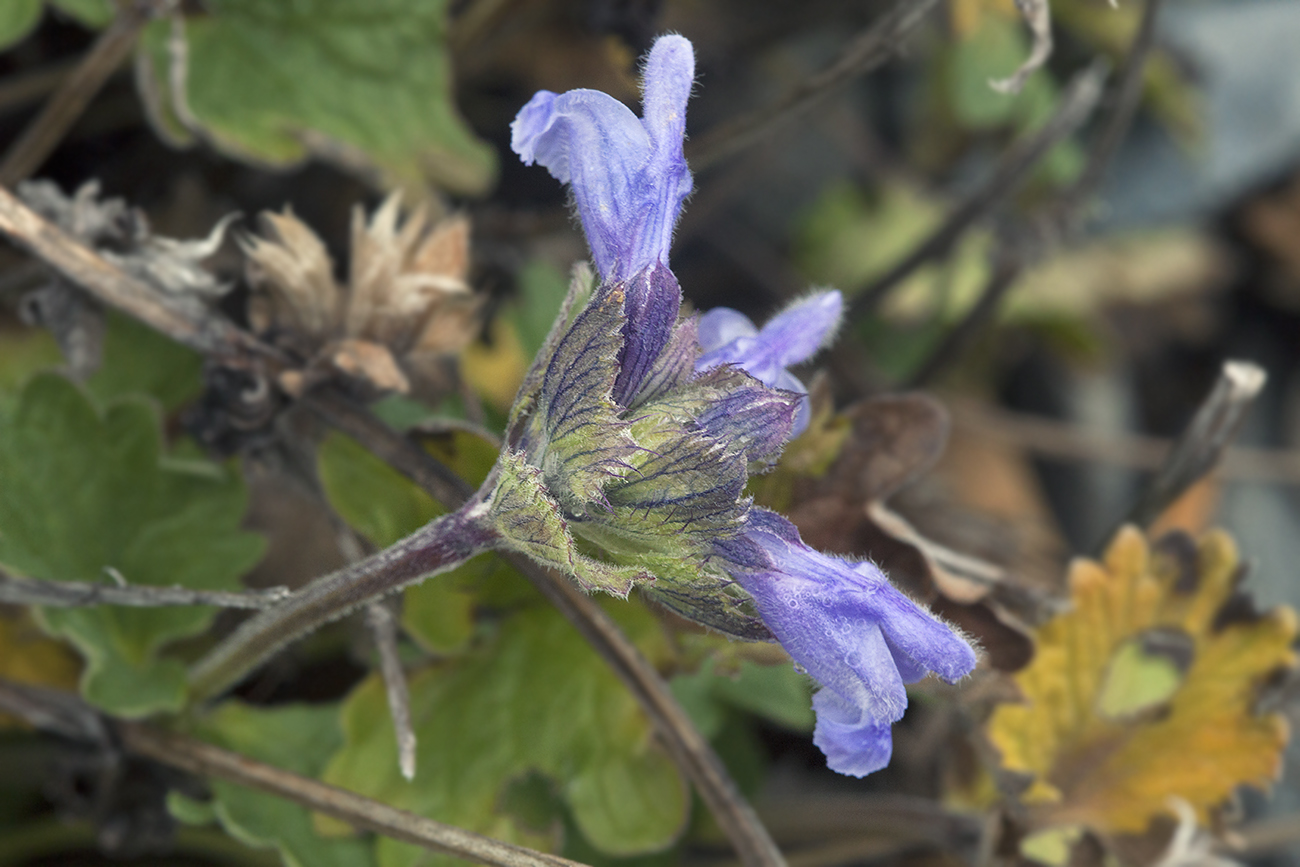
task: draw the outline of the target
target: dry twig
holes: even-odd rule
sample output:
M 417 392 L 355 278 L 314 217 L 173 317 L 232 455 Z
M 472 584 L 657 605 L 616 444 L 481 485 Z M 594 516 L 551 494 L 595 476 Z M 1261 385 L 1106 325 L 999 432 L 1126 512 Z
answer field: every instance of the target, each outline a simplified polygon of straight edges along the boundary
M 1254 400 L 1265 385 L 1267 374 L 1263 369 L 1249 362 L 1230 360 L 1225 362 L 1218 379 L 1184 432 L 1177 440 L 1154 479 L 1150 482 L 1142 496 L 1125 517 L 1102 541 L 1107 543 L 1122 524 L 1149 525 L 1192 485 L 1217 465 L 1224 451 Z
M 64 78 L 41 112 L 9 148 L 0 164 L 0 185 L 12 186 L 30 176 L 43 164 L 105 83 L 131 52 L 141 31 L 154 13 L 154 3 L 138 0 L 121 4 L 116 18 L 100 35 L 91 49 L 72 72 Z
M 1003 94 L 1014 94 L 1019 93 L 1030 76 L 1044 65 L 1051 56 L 1053 49 L 1050 9 L 1047 0 L 1016 0 L 1016 6 L 1030 29 L 1033 37 L 1031 54 L 1008 79 L 990 81 L 990 86 Z
M 100 605 L 110 605 L 130 607 L 156 607 L 206 605 L 237 609 L 263 609 L 278 603 L 288 596 L 290 591 L 284 587 L 238 592 L 204 591 L 179 587 L 98 585 L 72 581 L 45 581 L 8 575 L 0 571 L 0 603 L 23 605 L 40 605 L 52 607 L 86 607 Z
M 18 685 L 0 679 L 0 709 L 13 713 L 41 728 L 77 740 L 106 745 L 112 731 L 123 748 L 132 753 L 199 776 L 210 777 L 267 792 L 362 829 L 425 848 L 494 867 L 584 867 L 579 862 L 506 843 L 392 807 L 364 796 L 277 768 L 181 734 L 138 723 L 112 723 L 70 694 Z
M 255 363 L 282 358 L 281 353 L 213 313 L 199 320 L 144 282 L 110 263 L 92 249 L 31 209 L 8 190 L 0 186 L 0 231 L 73 283 L 88 291 L 100 301 L 137 319 L 176 341 L 215 358 L 242 357 Z
M 875 280 L 852 300 L 846 315 L 851 320 L 860 318 L 875 309 L 887 294 L 923 265 L 946 254 L 968 229 L 990 213 L 1017 189 L 1043 157 L 1057 144 L 1078 129 L 1091 115 L 1099 100 L 1106 71 L 1102 64 L 1094 64 L 1071 81 L 1063 94 L 1055 114 L 1032 135 L 1016 142 L 1002 157 L 987 179 L 952 210 L 942 224 L 891 269 Z
M 398 764 L 402 776 L 409 781 L 414 779 L 416 771 L 416 753 L 417 741 L 412 724 L 409 689 L 401 662 L 398 649 L 396 618 L 388 602 L 380 601 L 366 607 L 366 620 L 376 647 L 398 748 Z
M 686 152 L 690 164 L 695 171 L 701 172 L 729 156 L 753 144 L 774 130 L 798 117 L 840 86 L 882 64 L 897 52 L 906 36 L 919 24 L 936 4 L 938 0 L 900 0 L 895 6 L 870 28 L 853 40 L 830 66 L 801 82 L 773 104 L 723 123 L 687 145 Z
M 1091 148 L 1083 172 L 1063 199 L 1063 211 L 1065 215 L 1076 215 L 1094 194 L 1132 123 L 1142 95 L 1145 69 L 1155 42 L 1157 20 L 1162 0 L 1146 0 L 1143 17 L 1133 43 L 1114 89 L 1113 104 L 1109 118 L 1098 134 Z

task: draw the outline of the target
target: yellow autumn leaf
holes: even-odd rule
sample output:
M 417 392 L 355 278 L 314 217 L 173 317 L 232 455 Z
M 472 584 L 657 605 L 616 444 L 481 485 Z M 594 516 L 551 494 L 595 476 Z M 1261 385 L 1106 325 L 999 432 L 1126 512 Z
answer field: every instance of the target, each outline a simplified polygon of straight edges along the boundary
M 1101 562 L 1077 560 L 1070 570 L 1072 609 L 1039 628 L 1035 661 L 1015 677 L 1025 702 L 998 706 L 988 724 L 989 737 L 1002 756 L 1004 770 L 1031 775 L 1033 782 L 1020 798 L 1030 809 L 1031 825 L 1038 828 L 1085 825 L 1101 833 L 1142 832 L 1156 815 L 1167 813 L 1171 795 L 1192 804 L 1200 822 L 1241 783 L 1266 788 L 1276 778 L 1289 732 L 1281 714 L 1255 712 L 1261 685 L 1280 669 L 1297 664 L 1291 646 L 1298 632 L 1295 611 L 1283 605 L 1261 615 L 1239 616 L 1229 606 L 1240 571 L 1234 542 L 1223 532 L 1210 532 L 1194 545 L 1184 534 L 1152 548 L 1136 528 L 1123 529 Z M 1146 657 L 1137 650 L 1150 641 L 1177 646 L 1177 652 Z
M 75 690 L 81 666 L 75 654 L 65 644 L 45 636 L 24 611 L 10 615 L 0 610 L 0 678 L 23 684 Z M 0 729 L 12 725 L 15 719 L 0 713 Z
M 1006 17 L 1017 17 L 1017 11 L 1013 0 L 950 0 L 950 19 L 953 31 L 961 38 L 967 37 L 977 29 L 983 15 L 990 12 Z
M 489 327 L 490 343 L 477 342 L 470 345 L 464 352 L 461 359 L 462 373 L 472 388 L 498 410 L 508 412 L 529 365 L 517 331 L 511 323 L 498 318 Z

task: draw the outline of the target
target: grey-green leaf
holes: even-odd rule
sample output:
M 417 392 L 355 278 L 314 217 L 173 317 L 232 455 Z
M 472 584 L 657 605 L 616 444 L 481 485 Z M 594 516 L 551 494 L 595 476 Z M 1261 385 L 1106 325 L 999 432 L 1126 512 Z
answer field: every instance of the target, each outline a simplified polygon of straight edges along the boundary
M 451 61 L 446 45 L 446 1 L 434 0 L 209 0 L 205 14 L 186 19 L 185 34 L 188 51 L 187 88 L 181 99 L 169 90 L 168 21 L 157 22 L 148 29 L 143 46 L 145 93 L 161 133 L 174 140 L 193 140 L 196 134 L 232 156 L 258 163 L 286 166 L 316 155 L 384 185 L 422 188 L 431 182 L 459 194 L 483 193 L 495 176 L 495 156 L 469 129 L 454 106 Z
M 8 0 L 0 5 L 0 51 L 24 39 L 35 27 L 40 18 L 42 5 L 41 0 Z

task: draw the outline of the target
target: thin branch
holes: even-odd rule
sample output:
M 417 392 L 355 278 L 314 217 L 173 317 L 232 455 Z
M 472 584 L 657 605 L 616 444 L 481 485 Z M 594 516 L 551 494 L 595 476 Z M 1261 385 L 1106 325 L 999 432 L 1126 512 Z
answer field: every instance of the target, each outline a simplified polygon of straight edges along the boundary
M 1095 193 L 1120 145 L 1129 131 L 1141 99 L 1146 65 L 1154 46 L 1158 18 L 1162 0 L 1146 0 L 1143 16 L 1115 88 L 1111 112 L 1090 150 L 1087 162 L 1079 178 L 1063 198 L 1062 208 L 1065 214 L 1075 214 Z
M 670 756 L 693 783 L 747 867 L 782 867 L 785 862 L 774 842 L 708 743 L 684 711 L 659 673 L 599 605 L 569 581 L 521 555 L 502 555 L 556 607 L 614 670 L 659 730 Z M 338 399 L 323 405 L 308 397 L 309 405 L 450 508 L 458 508 L 473 492 L 462 480 L 450 485 L 447 477 L 457 478 L 436 459 L 362 409 Z
M 99 744 L 108 743 L 108 731 L 113 730 L 121 746 L 132 753 L 196 775 L 209 777 L 267 792 L 356 827 L 434 851 L 497 867 L 584 867 L 579 862 L 506 843 L 392 807 L 375 800 L 252 759 L 178 733 L 160 730 L 141 723 L 111 723 L 72 695 L 51 690 L 28 687 L 0 680 L 0 707 L 41 728 L 67 737 Z
M 189 669 L 189 700 L 196 705 L 213 699 L 240 681 L 289 643 L 388 595 L 444 571 L 493 548 L 496 537 L 494 530 L 477 522 L 471 508 L 464 506 L 437 518 L 400 541 L 344 568 L 317 578 L 292 593 L 284 602 L 253 615 Z
M 194 774 L 206 776 L 268 792 L 359 828 L 427 849 L 496 867 L 580 867 L 579 862 L 499 841 L 454 826 L 441 823 L 334 786 L 329 785 L 172 732 L 163 731 L 138 723 L 126 723 L 117 728 L 123 745 L 127 750 Z
M 687 145 L 688 162 L 695 171 L 702 171 L 754 143 L 783 125 L 797 118 L 840 86 L 884 63 L 898 50 L 903 40 L 925 17 L 936 4 L 938 0 L 898 0 L 895 6 L 870 28 L 854 39 L 831 65 L 795 86 L 783 97 L 771 105 L 721 124 Z
M 104 745 L 110 742 L 109 727 L 106 720 L 94 709 L 83 702 L 74 694 L 58 690 L 24 685 L 0 678 L 0 710 L 16 716 L 36 728 L 75 741 Z
M 1292 813 L 1262 819 L 1228 832 L 1226 842 L 1217 847 L 1217 853 L 1243 859 L 1251 859 L 1297 846 L 1300 842 L 1300 813 Z
M 55 90 L 75 67 L 75 62 L 59 62 L 27 72 L 8 75 L 0 81 L 0 116 L 19 110 L 31 103 L 42 99 Z
M 41 112 L 9 148 L 0 164 L 0 185 L 11 186 L 33 174 L 46 160 L 108 79 L 130 54 L 140 33 L 153 14 L 153 4 L 146 2 L 129 2 L 121 5 L 115 19 L 100 35 L 91 49 L 72 72 L 62 81 Z
M 398 749 L 399 771 L 408 782 L 414 779 L 416 771 L 416 754 L 417 740 L 413 729 L 408 685 L 398 651 L 397 628 L 396 618 L 388 602 L 379 601 L 366 608 L 366 620 L 377 650 Z
M 87 607 L 101 605 L 133 607 L 157 607 L 207 605 L 236 609 L 263 609 L 278 603 L 291 594 L 288 588 L 282 587 L 235 592 L 193 590 L 177 586 L 171 587 L 136 585 L 122 586 L 93 584 L 71 581 L 48 581 L 19 577 L 0 572 L 0 603 L 57 607 Z
M 922 388 L 927 385 L 943 370 L 958 359 L 963 352 L 994 317 L 1004 297 L 1015 284 L 1023 269 L 1023 263 L 1020 257 L 1001 248 L 995 255 L 994 267 L 977 301 L 963 319 L 945 334 L 940 342 L 912 373 L 905 388 L 909 390 Z
M 1193 484 L 1217 465 L 1224 450 L 1266 382 L 1267 374 L 1263 369 L 1249 362 L 1231 360 L 1224 363 L 1220 376 L 1184 432 L 1179 438 L 1141 497 L 1121 523 L 1132 523 L 1144 527 L 1150 524 Z M 1114 530 L 1105 537 L 1108 541 L 1114 534 Z
M 1053 116 L 1034 134 L 1018 141 L 1004 154 L 988 178 L 950 212 L 945 221 L 898 263 L 856 296 L 848 308 L 847 319 L 858 319 L 876 308 L 886 295 L 919 268 L 933 259 L 944 256 L 969 228 L 987 215 L 1019 188 L 1042 158 L 1057 144 L 1077 130 L 1091 115 L 1099 100 L 1106 72 L 1103 64 L 1095 63 L 1069 83 Z
M 1153 472 L 1163 464 L 1172 447 L 1172 440 L 1139 434 L 1115 434 L 1088 429 L 1054 419 L 958 401 L 950 404 L 956 425 L 1046 458 L 1064 461 L 1090 462 Z M 1219 471 L 1222 480 L 1238 482 L 1262 482 L 1279 485 L 1300 486 L 1300 451 L 1232 446 L 1225 449 Z
M 259 360 L 276 360 L 281 356 L 278 352 L 215 314 L 208 313 L 201 318 L 162 295 L 150 285 L 107 261 L 95 251 L 34 211 L 8 190 L 0 186 L 0 231 L 73 283 L 88 291 L 100 301 L 124 312 L 178 342 L 214 357 L 244 356 Z

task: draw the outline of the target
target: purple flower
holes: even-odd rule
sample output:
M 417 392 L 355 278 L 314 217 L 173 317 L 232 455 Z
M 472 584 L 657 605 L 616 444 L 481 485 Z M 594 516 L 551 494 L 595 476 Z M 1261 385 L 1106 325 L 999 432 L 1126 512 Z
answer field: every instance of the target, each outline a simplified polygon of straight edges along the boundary
M 891 724 L 901 718 L 908 702 L 904 686 L 934 672 L 950 683 L 967 676 L 977 663 L 974 649 L 948 626 L 894 588 L 879 569 L 867 562 L 853 564 L 811 549 L 802 542 L 795 527 L 776 513 L 754 508 L 747 538 L 761 547 L 775 566 L 771 569 L 737 570 L 736 578 L 755 601 L 762 618 L 792 658 L 823 686 L 812 701 L 818 718 L 813 740 L 826 756 L 831 770 L 860 777 L 887 766 L 892 751 Z
M 558 180 L 571 185 L 581 221 L 600 276 L 609 283 L 628 279 L 657 264 L 666 264 L 673 229 L 693 182 L 683 154 L 686 107 L 694 77 L 693 45 L 682 36 L 670 35 L 656 40 L 643 69 L 645 119 L 640 119 L 621 102 L 602 92 L 580 88 L 559 95 L 540 90 L 512 122 L 512 148 L 526 164 L 540 163 Z
M 837 290 L 829 290 L 794 302 L 767 322 L 760 331 L 745 315 L 729 308 L 715 308 L 702 315 L 698 326 L 699 342 L 703 353 L 696 363 L 696 370 L 702 371 L 724 364 L 734 364 L 769 386 L 803 394 L 807 389 L 786 369 L 810 358 L 832 338 L 842 315 L 843 299 Z M 797 435 L 807 427 L 809 412 L 806 396 L 800 406 L 792 434 Z
M 934 671 L 949 681 L 966 675 L 976 662 L 967 642 L 893 588 L 875 567 L 830 557 L 806 547 L 789 521 L 754 505 L 744 493 L 749 472 L 776 459 L 788 439 L 808 425 L 806 389 L 787 369 L 813 356 L 834 333 L 844 302 L 836 290 L 816 294 L 790 305 L 760 329 L 735 310 L 715 309 L 698 318 L 679 318 L 681 292 L 667 262 L 672 231 L 692 182 L 682 152 L 685 112 L 694 74 L 693 48 L 679 35 L 657 40 L 644 66 L 644 120 L 606 94 L 588 90 L 537 93 L 513 123 L 512 147 L 526 163 L 539 163 L 570 187 L 602 281 L 567 327 L 555 333 L 520 391 L 490 504 L 503 545 L 563 570 L 584 586 L 624 595 L 637 583 L 669 609 L 729 634 L 748 639 L 775 638 L 823 687 L 813 699 L 818 718 L 815 739 L 835 771 L 860 776 L 885 766 L 891 750 L 890 725 L 902 716 L 907 700 L 904 685 Z M 752 596 L 762 623 L 729 590 L 737 581 Z M 579 540 L 610 559 L 594 559 L 577 546 Z

